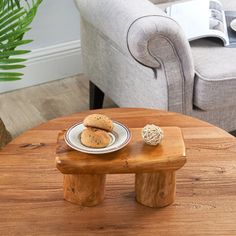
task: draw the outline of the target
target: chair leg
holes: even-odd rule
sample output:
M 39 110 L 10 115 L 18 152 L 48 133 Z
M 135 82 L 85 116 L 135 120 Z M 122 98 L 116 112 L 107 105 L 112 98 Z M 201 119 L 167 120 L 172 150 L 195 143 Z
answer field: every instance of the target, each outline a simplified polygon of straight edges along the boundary
M 90 110 L 95 109 L 99 109 L 103 107 L 104 94 L 95 84 L 90 81 L 89 83 L 90 97 Z
M 229 132 L 230 134 L 236 137 L 236 130 Z

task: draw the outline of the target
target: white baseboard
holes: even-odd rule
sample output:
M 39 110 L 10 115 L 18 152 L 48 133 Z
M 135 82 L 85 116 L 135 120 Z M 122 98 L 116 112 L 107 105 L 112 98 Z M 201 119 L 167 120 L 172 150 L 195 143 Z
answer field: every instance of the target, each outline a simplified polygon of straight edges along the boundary
M 26 67 L 18 72 L 24 73 L 22 80 L 9 82 L 0 82 L 0 93 L 6 92 L 35 85 L 67 77 L 82 73 L 82 68 L 81 47 L 80 40 L 75 40 L 77 41 L 73 41 L 44 48 L 35 50 L 23 57 L 28 59 L 25 63 Z

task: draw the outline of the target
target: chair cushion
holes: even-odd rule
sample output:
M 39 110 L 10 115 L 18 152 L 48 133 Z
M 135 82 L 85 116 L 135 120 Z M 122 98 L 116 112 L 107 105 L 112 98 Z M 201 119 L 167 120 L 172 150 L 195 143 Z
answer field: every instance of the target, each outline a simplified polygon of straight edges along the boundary
M 195 77 L 193 101 L 194 105 L 203 110 L 211 110 L 223 107 L 229 106 L 236 105 L 236 48 L 228 48 L 224 47 L 222 41 L 219 39 L 212 38 L 214 39 L 202 39 L 194 41 L 190 43 L 192 50 L 194 60 L 195 68 Z M 236 10 L 236 1 L 230 0 L 221 0 L 222 3 L 225 10 Z M 183 2 L 187 0 L 178 1 L 180 0 L 173 0 L 172 3 L 168 1 L 160 1 L 156 0 L 158 2 L 165 2 L 167 3 L 157 4 L 158 7 L 164 10 L 169 5 L 173 4 L 173 1 Z M 155 0 L 151 0 L 154 2 Z
M 193 101 L 194 105 L 203 110 L 210 110 L 224 107 L 229 106 L 236 105 L 236 48 L 231 48 L 223 47 L 220 39 L 202 39 L 191 42 L 191 46 L 194 60 L 195 68 L 196 76 L 195 74 L 194 94 Z M 236 10 L 236 1 L 228 0 L 221 0 L 222 3 L 225 10 Z
M 194 92 L 193 101 L 194 105 L 203 110 L 210 110 L 228 106 L 236 105 L 236 48 L 227 48 L 220 45 L 220 41 L 216 42 L 212 39 L 202 39 L 192 42 L 191 45 L 194 59 L 195 69 Z

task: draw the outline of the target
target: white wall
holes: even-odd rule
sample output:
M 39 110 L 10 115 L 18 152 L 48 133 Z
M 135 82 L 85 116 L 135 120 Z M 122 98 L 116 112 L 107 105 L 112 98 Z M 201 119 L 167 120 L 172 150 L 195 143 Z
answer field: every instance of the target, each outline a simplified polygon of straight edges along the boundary
M 80 30 L 79 13 L 75 5 L 73 0 L 43 0 L 36 17 L 32 25 L 32 29 L 25 35 L 25 39 L 32 39 L 35 41 L 23 47 L 23 48 L 31 50 L 31 53 L 23 56 L 28 59 L 26 63 L 26 68 L 19 71 L 24 73 L 23 79 L 19 81 L 9 82 L 0 82 L 0 93 L 14 90 L 47 82 L 71 76 L 82 73 L 81 51 L 80 40 Z
M 72 41 L 80 39 L 80 32 L 79 13 L 77 9 L 73 0 L 43 0 L 42 4 L 41 4 L 35 19 L 32 24 L 32 29 L 25 36 L 25 38 L 33 39 L 35 41 L 25 47 L 32 49 L 37 49 Z

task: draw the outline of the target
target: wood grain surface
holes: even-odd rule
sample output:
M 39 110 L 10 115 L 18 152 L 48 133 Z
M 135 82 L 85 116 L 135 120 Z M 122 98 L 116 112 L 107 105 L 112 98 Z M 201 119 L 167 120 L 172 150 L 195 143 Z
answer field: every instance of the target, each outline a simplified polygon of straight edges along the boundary
M 149 173 L 137 173 L 135 176 L 135 188 L 136 200 L 140 203 L 146 206 L 153 207 L 164 207 L 169 205 L 173 203 L 175 199 L 176 189 L 176 176 L 175 171 L 159 171 L 161 172 Z
M 21 134 L 27 130 L 49 120 L 76 112 L 89 110 L 89 80 L 85 75 L 81 74 L 75 76 L 50 82 L 9 92 L 5 93 L 0 93 L 0 116 L 13 138 Z M 105 96 L 104 100 L 103 107 L 108 108 L 118 107 L 109 98 Z
M 141 134 L 141 128 L 130 128 L 131 136 L 131 140 L 127 146 L 118 151 L 110 153 L 96 155 L 83 153 L 72 149 L 65 143 L 64 138 L 65 132 L 60 132 L 58 138 L 58 144 L 56 150 L 56 161 L 57 167 L 63 174 L 113 174 L 124 173 L 153 172 L 161 170 L 176 170 L 182 167 L 186 163 L 185 149 L 181 129 L 177 127 L 162 127 L 164 133 L 164 137 L 161 143 L 157 146 L 151 146 L 146 144 L 143 140 Z
M 106 182 L 105 199 L 102 204 L 95 207 L 81 207 L 63 200 L 62 175 L 55 167 L 55 155 L 56 141 L 59 131 L 65 129 L 78 122 L 82 121 L 85 116 L 92 113 L 91 111 L 75 114 L 50 121 L 28 131 L 11 142 L 0 153 L 0 235 L 132 235 L 236 235 L 236 139 L 226 132 L 207 123 L 193 118 L 169 112 L 145 109 L 130 109 L 111 109 L 96 111 L 107 115 L 119 121 L 132 128 L 140 128 L 150 122 L 160 126 L 179 126 L 182 130 L 186 147 L 187 162 L 176 174 L 176 198 L 175 203 L 165 208 L 155 209 L 143 206 L 134 201 L 134 174 L 108 175 Z
M 64 199 L 65 199 L 70 202 L 83 206 L 94 206 L 102 202 L 104 198 L 105 182 L 106 176 L 101 174 L 88 174 L 90 175 L 84 174 L 72 175 L 66 174 L 68 175 L 64 175 L 64 181 L 63 185 L 64 191 Z
M 164 137 L 161 143 L 156 146 L 147 145 L 143 140 L 141 134 L 142 128 L 130 128 L 131 140 L 125 147 L 118 151 L 110 153 L 95 155 L 79 152 L 69 147 L 64 140 L 65 132 L 61 131 L 58 136 L 56 151 L 56 166 L 64 175 L 64 199 L 82 206 L 94 206 L 102 202 L 104 195 L 105 174 L 136 173 L 135 180 L 135 192 L 137 201 L 142 204 L 151 207 L 163 207 L 169 205 L 174 202 L 176 188 L 175 171 L 183 166 L 186 162 L 185 147 L 182 135 L 181 129 L 177 127 L 161 127 L 164 133 Z

